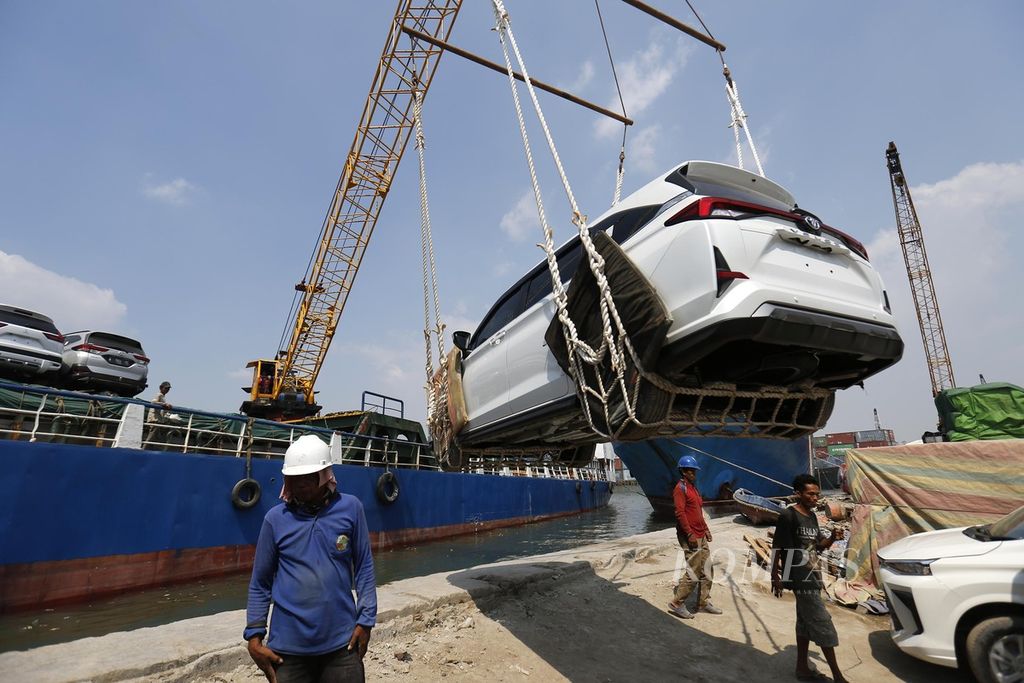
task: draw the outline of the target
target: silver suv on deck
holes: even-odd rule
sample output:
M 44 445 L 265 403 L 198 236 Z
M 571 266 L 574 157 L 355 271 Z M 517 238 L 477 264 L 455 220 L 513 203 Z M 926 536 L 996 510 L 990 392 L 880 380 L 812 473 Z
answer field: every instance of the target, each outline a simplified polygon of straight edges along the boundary
M 69 388 L 99 391 L 109 391 L 123 396 L 132 397 L 142 392 L 147 386 L 149 358 L 145 354 L 139 341 L 113 333 L 98 331 L 79 331 L 66 334 L 63 355 L 65 382 Z
M 61 355 L 64 338 L 55 326 L 51 318 L 36 312 L 7 305 L 0 304 L 0 374 L 9 378 L 22 379 L 29 377 L 43 381 L 57 377 L 61 368 Z

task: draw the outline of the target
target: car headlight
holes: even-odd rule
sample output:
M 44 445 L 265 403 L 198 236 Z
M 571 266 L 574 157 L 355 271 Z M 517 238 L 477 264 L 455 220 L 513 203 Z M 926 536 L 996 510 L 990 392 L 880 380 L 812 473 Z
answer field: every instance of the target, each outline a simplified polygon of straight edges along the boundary
M 935 560 L 888 561 L 880 558 L 880 568 L 887 569 L 894 573 L 903 575 L 926 576 L 930 576 L 932 572 L 930 566 Z

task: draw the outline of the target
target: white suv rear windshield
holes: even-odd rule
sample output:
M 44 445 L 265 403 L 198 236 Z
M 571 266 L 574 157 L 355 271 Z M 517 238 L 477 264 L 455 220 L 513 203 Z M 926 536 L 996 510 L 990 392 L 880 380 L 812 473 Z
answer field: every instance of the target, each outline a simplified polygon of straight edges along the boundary
M 0 310 L 0 322 L 7 324 L 12 324 L 49 333 L 59 334 L 57 328 L 51 323 L 34 317 L 11 311 L 4 310 Z
M 129 338 L 107 333 L 94 333 L 89 336 L 88 342 L 92 344 L 113 348 L 130 353 L 144 354 L 142 348 L 139 342 Z
M 746 190 L 737 186 L 717 183 L 709 181 L 688 179 L 691 185 L 693 185 L 695 194 L 713 197 L 719 197 L 741 201 L 784 211 L 792 211 L 793 207 L 760 193 Z

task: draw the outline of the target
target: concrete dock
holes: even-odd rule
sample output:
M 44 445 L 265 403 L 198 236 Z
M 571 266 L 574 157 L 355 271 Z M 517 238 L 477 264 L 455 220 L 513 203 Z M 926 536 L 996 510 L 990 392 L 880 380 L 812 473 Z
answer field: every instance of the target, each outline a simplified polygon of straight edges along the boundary
M 379 617 L 365 662 L 368 680 L 425 681 L 604 681 L 669 680 L 714 681 L 792 681 L 795 663 L 794 602 L 792 595 L 771 596 L 767 574 L 755 565 L 747 566 L 747 546 L 742 535 L 765 533 L 730 516 L 712 520 L 715 584 L 710 598 L 725 612 L 720 616 L 702 614 L 685 622 L 666 613 L 679 558 L 674 530 L 660 531 L 550 554 L 399 581 L 378 589 Z M 241 638 L 244 610 L 0 655 L 0 670 L 17 680 L 51 683 L 78 681 L 240 682 L 265 680 L 249 659 Z M 898 651 L 888 635 L 888 620 L 829 604 L 841 640 L 836 654 L 846 677 L 852 682 L 913 681 L 944 683 L 963 680 L 957 671 L 920 662 Z M 811 646 L 812 660 L 820 671 L 829 671 L 815 645 Z

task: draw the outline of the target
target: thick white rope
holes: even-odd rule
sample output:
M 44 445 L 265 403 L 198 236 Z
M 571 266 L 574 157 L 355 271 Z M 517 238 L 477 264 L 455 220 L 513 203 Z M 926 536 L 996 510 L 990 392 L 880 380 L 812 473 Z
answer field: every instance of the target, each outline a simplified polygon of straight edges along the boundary
M 416 129 L 415 144 L 418 153 L 419 167 L 421 222 L 421 257 L 423 288 L 425 360 L 427 406 L 428 422 L 437 414 L 440 408 L 439 401 L 446 399 L 446 394 L 442 397 L 432 387 L 435 372 L 432 349 L 431 338 L 436 336 L 438 366 L 443 366 L 445 360 L 443 334 L 444 326 L 441 322 L 439 296 L 428 199 L 427 180 L 425 161 L 425 138 L 422 121 L 422 91 L 418 90 L 414 94 L 414 120 Z M 430 291 L 433 293 L 433 309 L 431 309 Z
M 540 219 L 545 236 L 543 245 L 552 277 L 555 302 L 569 352 L 570 370 L 580 388 L 597 396 L 606 410 L 608 393 L 599 374 L 597 391 L 585 386 L 580 363 L 597 366 L 605 353 L 609 353 L 609 362 L 624 398 L 628 414 L 635 422 L 635 400 L 631 401 L 625 378 L 625 354 L 636 357 L 614 302 L 604 271 L 604 261 L 594 245 L 586 224 L 586 218 L 579 210 L 527 70 L 510 25 L 508 14 L 501 0 L 493 0 L 497 31 L 504 56 Z M 546 220 L 530 144 L 513 73 L 514 69 L 508 49 L 511 45 L 553 159 L 563 183 L 563 187 L 573 212 L 572 222 L 577 225 L 582 245 L 588 255 L 588 263 L 598 285 L 603 334 L 601 345 L 595 350 L 579 338 L 575 325 L 568 314 L 566 297 L 555 258 L 552 231 Z M 582 400 L 581 404 L 592 427 L 600 434 L 590 414 L 588 401 Z M 639 389 L 638 383 L 633 392 L 633 400 Z
M 734 134 L 739 167 L 743 168 L 741 141 L 739 135 L 739 130 L 742 129 L 744 133 L 752 154 L 759 175 L 766 177 L 752 136 L 746 123 L 747 116 L 740 101 L 737 84 L 731 76 L 729 69 L 723 64 L 723 70 L 726 80 L 726 91 L 730 106 L 732 118 L 731 124 Z

